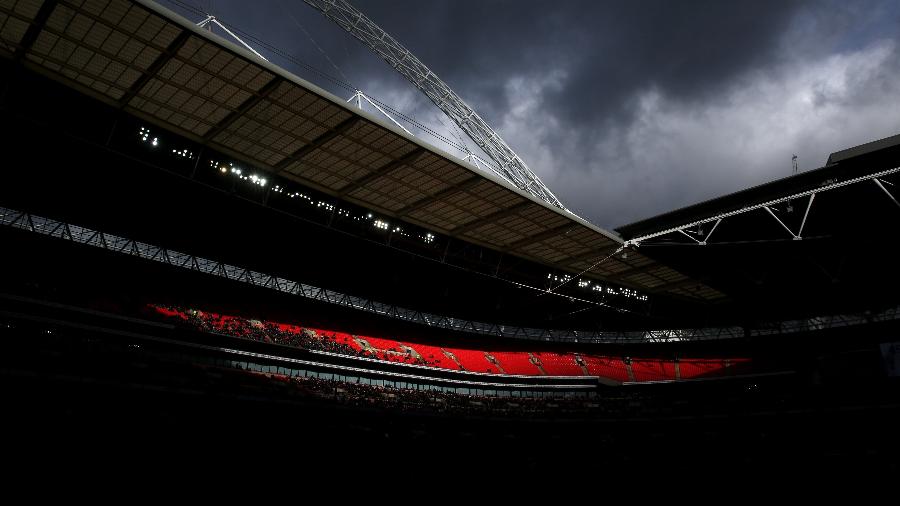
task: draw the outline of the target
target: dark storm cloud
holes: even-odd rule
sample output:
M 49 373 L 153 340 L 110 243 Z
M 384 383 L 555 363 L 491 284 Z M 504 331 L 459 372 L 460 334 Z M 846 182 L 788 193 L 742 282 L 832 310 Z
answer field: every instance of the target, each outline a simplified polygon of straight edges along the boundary
M 597 123 L 598 119 L 616 121 L 629 115 L 629 100 L 637 90 L 652 84 L 682 98 L 699 97 L 726 84 L 730 77 L 769 57 L 784 27 L 788 24 L 799 2 L 779 0 L 731 3 L 714 0 L 697 0 L 686 3 L 661 0 L 634 2 L 571 1 L 553 2 L 527 0 L 467 2 L 457 0 L 419 1 L 356 1 L 356 5 L 424 61 L 489 120 L 496 120 L 509 106 L 505 85 L 510 75 L 536 76 L 561 67 L 568 71 L 564 88 L 549 93 L 545 102 L 572 126 Z M 233 23 L 335 75 L 337 71 L 318 52 L 302 30 L 306 29 L 353 84 L 362 84 L 370 78 L 385 74 L 382 62 L 299 0 L 275 0 L 255 2 L 218 2 L 200 1 Z
M 578 127 L 604 121 L 625 121 L 631 116 L 631 101 L 636 91 L 653 85 L 679 98 L 701 98 L 727 85 L 731 77 L 773 58 L 781 35 L 801 3 L 781 0 L 733 2 L 714 0 L 679 2 L 663 0 L 626 2 L 570 1 L 564 2 L 528 1 L 464 2 L 454 1 L 358 2 L 359 6 L 418 55 L 463 96 L 484 103 L 492 118 L 510 106 L 504 87 L 508 75 L 535 76 L 560 68 L 567 70 L 563 88 L 549 92 L 544 101 L 566 124 Z
M 356 0 L 355 4 L 427 64 L 490 123 L 574 212 L 608 228 L 789 174 L 791 154 L 799 154 L 802 169 L 818 168 L 830 151 L 900 132 L 900 4 L 887 0 L 857 2 L 825 1 L 566 1 Z M 299 0 L 234 1 L 201 0 L 206 9 L 311 64 L 438 128 L 442 129 L 428 101 L 368 50 Z M 275 62 L 341 96 L 353 93 L 277 57 Z M 450 152 L 459 154 L 433 138 L 425 139 Z

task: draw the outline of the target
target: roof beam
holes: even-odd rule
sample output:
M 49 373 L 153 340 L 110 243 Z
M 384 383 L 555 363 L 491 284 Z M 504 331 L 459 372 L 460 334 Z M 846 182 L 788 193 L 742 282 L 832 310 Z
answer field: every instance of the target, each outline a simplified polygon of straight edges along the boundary
M 497 211 L 481 218 L 479 218 L 456 227 L 451 231 L 454 236 L 459 236 L 473 230 L 477 229 L 494 222 L 498 219 L 517 213 L 533 204 L 534 203 L 528 200 L 524 200 L 516 204 Z
M 152 78 L 156 76 L 162 69 L 177 53 L 183 46 L 190 37 L 190 32 L 183 30 L 153 62 L 132 85 L 119 100 L 120 107 L 126 106 Z
M 412 212 L 427 206 L 431 204 L 464 191 L 469 188 L 486 179 L 481 176 L 476 175 L 427 197 L 425 197 L 408 205 L 397 212 L 397 217 L 402 217 Z
M 210 129 L 204 136 L 204 140 L 208 141 L 226 129 L 238 119 L 244 115 L 252 108 L 261 102 L 281 84 L 282 80 L 279 76 L 272 76 L 274 77 L 254 95 L 245 100 L 238 108 L 230 113 L 221 121 Z
M 35 17 L 31 22 L 20 42 L 18 47 L 15 52 L 13 57 L 14 61 L 19 61 L 31 47 L 44 27 L 52 12 L 58 4 L 58 0 L 45 0 L 39 9 Z
M 428 152 L 423 147 L 418 147 L 409 153 L 384 165 L 383 166 L 356 180 L 349 183 L 338 190 L 337 195 L 341 197 L 359 187 L 364 186 L 381 177 L 395 170 L 400 167 L 411 164 Z
M 504 252 L 510 252 L 528 245 L 545 240 L 551 237 L 556 236 L 563 232 L 571 229 L 575 229 L 578 225 L 570 222 L 552 228 L 532 236 L 524 238 L 509 245 L 505 248 Z
M 334 127 L 330 130 L 322 134 L 297 150 L 286 158 L 275 165 L 275 169 L 280 171 L 286 168 L 290 163 L 300 160 L 323 145 L 349 130 L 361 121 L 362 117 L 354 114 Z

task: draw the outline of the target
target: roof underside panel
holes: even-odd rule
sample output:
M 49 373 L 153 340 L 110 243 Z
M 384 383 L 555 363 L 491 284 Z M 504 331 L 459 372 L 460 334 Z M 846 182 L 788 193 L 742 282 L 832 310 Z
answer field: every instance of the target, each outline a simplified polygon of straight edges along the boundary
M 0 13 L 0 38 L 2 38 L 0 46 L 11 53 L 15 52 L 24 37 L 29 26 L 29 20 L 34 19 L 37 15 L 43 2 L 40 0 L 20 0 L 18 1 L 4 1 L 2 4 L 6 12 Z
M 0 53 L 82 91 L 257 167 L 389 215 L 465 240 L 577 274 L 592 267 L 586 275 L 600 279 L 615 276 L 618 283 L 653 292 L 654 287 L 675 286 L 679 294 L 694 298 L 715 299 L 722 295 L 636 253 L 594 264 L 620 247 L 620 240 L 573 216 L 551 208 L 520 191 L 402 133 L 386 123 L 355 109 L 313 86 L 165 10 L 142 1 L 110 0 L 61 0 L 45 4 L 39 0 L 0 0 Z

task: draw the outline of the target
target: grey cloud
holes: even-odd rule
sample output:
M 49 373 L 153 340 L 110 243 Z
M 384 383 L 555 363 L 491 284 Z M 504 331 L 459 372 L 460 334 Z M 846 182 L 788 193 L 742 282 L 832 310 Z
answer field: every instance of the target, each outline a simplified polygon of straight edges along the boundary
M 819 167 L 830 151 L 900 132 L 900 86 L 900 4 L 890 0 L 840 1 L 790 1 L 646 0 L 634 2 L 565 1 L 358 0 L 354 3 L 431 67 L 499 132 L 571 209 L 602 226 L 611 227 L 789 174 L 791 153 L 799 154 L 803 169 Z M 236 1 L 205 0 L 219 16 L 329 73 L 343 78 L 440 130 L 428 101 L 370 52 L 299 0 Z M 331 91 L 347 96 L 349 92 L 305 74 Z M 303 76 L 305 70 L 279 61 Z M 336 71 L 317 46 L 341 69 Z

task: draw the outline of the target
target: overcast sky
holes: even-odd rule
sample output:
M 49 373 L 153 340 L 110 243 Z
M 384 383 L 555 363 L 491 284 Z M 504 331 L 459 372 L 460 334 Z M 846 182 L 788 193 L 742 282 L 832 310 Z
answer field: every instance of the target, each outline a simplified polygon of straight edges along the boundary
M 801 171 L 821 167 L 830 152 L 900 133 L 900 2 L 893 0 L 859 1 L 624 1 L 352 0 L 355 5 L 420 58 L 491 125 L 571 210 L 598 225 L 611 228 L 791 174 L 791 154 L 798 154 Z M 326 73 L 449 135 L 453 131 L 428 100 L 370 51 L 300 0 L 181 0 L 210 12 Z M 280 65 L 337 94 L 348 97 L 353 93 L 263 48 L 259 51 Z M 425 133 L 422 138 L 455 155 L 460 152 Z M 167 0 L 159 0 L 165 6 L 187 15 Z

